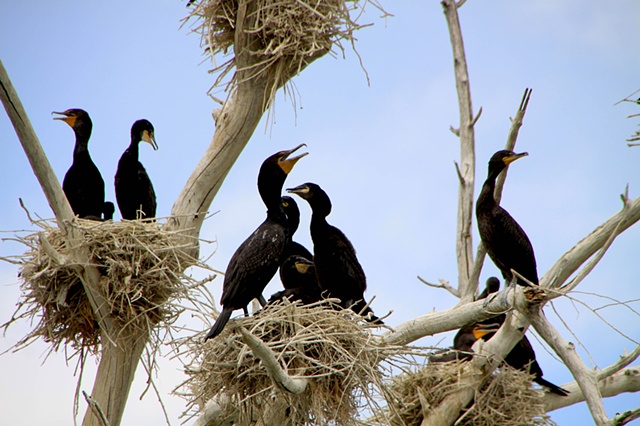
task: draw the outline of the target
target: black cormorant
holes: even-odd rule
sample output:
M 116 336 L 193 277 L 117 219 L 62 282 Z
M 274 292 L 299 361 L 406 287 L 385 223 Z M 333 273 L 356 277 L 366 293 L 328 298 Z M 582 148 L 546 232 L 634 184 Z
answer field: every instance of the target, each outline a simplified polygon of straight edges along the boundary
M 72 165 L 66 173 L 63 182 L 63 190 L 75 215 L 86 219 L 100 220 L 108 218 L 109 204 L 113 207 L 112 203 L 105 203 L 104 181 L 98 169 L 91 158 L 88 149 L 88 144 L 92 129 L 92 122 L 87 112 L 81 109 L 69 109 L 63 112 L 52 112 L 62 116 L 53 119 L 66 122 L 73 130 L 76 138 Z
M 511 269 L 516 271 L 534 284 L 539 284 L 535 257 L 531 242 L 524 231 L 505 209 L 499 206 L 494 197 L 494 192 L 496 180 L 501 171 L 514 161 L 529 154 L 526 153 L 517 154 L 507 150 L 502 150 L 495 153 L 489 161 L 488 176 L 482 187 L 476 206 L 476 214 L 480 236 L 487 253 L 509 283 L 515 282 Z M 518 280 L 518 284 L 529 286 L 525 281 Z
M 289 236 L 290 240 L 286 246 L 283 252 L 281 261 L 284 262 L 289 257 L 295 255 L 301 256 L 309 260 L 313 260 L 313 255 L 306 247 L 292 240 L 293 236 L 298 228 L 300 220 L 300 212 L 297 204 L 293 198 L 289 196 L 282 196 L 281 201 L 284 211 L 287 217 L 287 225 L 289 232 Z
M 562 388 L 542 378 L 543 372 L 536 359 L 534 350 L 526 336 L 524 336 L 514 347 L 505 358 L 504 362 L 514 368 L 528 372 L 534 376 L 534 381 L 554 393 L 565 397 L 569 392 Z M 488 341 L 504 322 L 506 318 L 506 314 L 501 314 L 497 316 L 466 327 L 483 326 L 487 326 L 484 339 Z M 478 300 L 498 291 L 500 286 L 499 280 L 495 277 L 491 277 L 487 280 L 485 290 L 479 295 Z M 455 337 L 458 338 L 458 334 L 465 334 L 462 328 Z M 491 329 L 492 324 L 495 328 Z
M 120 158 L 115 176 L 115 191 L 117 203 L 123 219 L 129 220 L 154 218 L 156 214 L 156 195 L 151 181 L 144 167 L 139 161 L 139 142 L 148 142 L 155 150 L 159 149 L 155 140 L 153 125 L 147 119 L 140 119 L 133 124 L 131 130 L 131 142 Z
M 356 252 L 351 243 L 342 231 L 328 223 L 326 218 L 331 211 L 331 203 L 327 194 L 315 183 L 306 183 L 286 191 L 296 194 L 308 202 L 312 210 L 310 231 L 314 247 L 313 259 L 315 265 L 319 288 L 329 296 L 340 299 L 342 307 L 349 308 L 367 318 L 372 322 L 382 323 L 373 313 L 364 300 L 364 293 L 366 289 L 366 279 L 365 274 L 356 256 Z
M 551 392 L 561 396 L 567 396 L 570 392 L 542 378 L 543 372 L 538 362 L 537 362 L 534 350 L 526 336 L 524 336 L 514 347 L 511 351 L 505 358 L 505 362 L 512 367 L 527 372 L 535 376 L 533 381 L 546 388 Z M 486 339 L 486 340 L 490 339 L 490 336 Z
M 489 277 L 486 282 L 486 285 L 484 290 L 480 293 L 476 299 L 477 300 L 485 299 L 489 294 L 495 293 L 499 291 L 500 286 L 500 282 L 498 278 L 494 277 Z
M 322 300 L 321 291 L 318 286 L 315 268 L 313 261 L 298 255 L 291 255 L 280 266 L 280 275 L 284 289 L 272 295 L 268 302 L 272 303 L 286 297 L 290 297 L 291 301 L 300 301 L 304 304 L 309 304 Z
M 241 309 L 245 310 L 253 298 L 262 298 L 262 291 L 275 274 L 280 263 L 280 257 L 289 238 L 288 233 L 287 220 L 281 201 L 281 193 L 284 182 L 288 174 L 299 159 L 306 155 L 306 153 L 290 158 L 288 157 L 304 145 L 304 143 L 291 150 L 279 152 L 269 157 L 263 162 L 258 175 L 258 187 L 261 198 L 267 208 L 267 218 L 238 248 L 231 258 L 225 275 L 221 300 L 222 311 L 211 329 L 206 336 L 205 340 L 217 336 L 223 329 L 234 310 Z

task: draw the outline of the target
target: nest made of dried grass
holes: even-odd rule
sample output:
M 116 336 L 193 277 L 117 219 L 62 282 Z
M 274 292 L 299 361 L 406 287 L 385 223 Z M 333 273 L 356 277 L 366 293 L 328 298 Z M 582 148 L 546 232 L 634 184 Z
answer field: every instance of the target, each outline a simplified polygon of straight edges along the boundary
M 241 70 L 247 73 L 243 79 L 250 79 L 262 75 L 268 71 L 272 72 L 267 105 L 271 104 L 275 91 L 313 60 L 331 51 L 334 45 L 343 51 L 342 42 L 347 41 L 353 46 L 354 40 L 353 32 L 367 25 L 361 25 L 356 22 L 367 5 L 371 4 L 385 14 L 381 6 L 374 0 L 256 0 L 250 3 L 249 9 L 243 21 L 238 23 L 239 0 L 196 0 L 190 15 L 184 21 L 195 20 L 193 31 L 200 34 L 202 47 L 206 47 L 205 53 L 215 61 L 216 54 L 228 55 L 234 47 L 236 26 L 242 26 L 243 34 L 252 39 L 248 44 L 253 63 Z M 237 65 L 235 56 L 231 55 L 229 59 L 214 68 L 211 72 L 219 74 L 213 87 L 221 87 L 224 79 Z M 232 85 L 238 82 L 236 73 L 228 84 Z
M 474 403 L 455 425 L 493 426 L 554 425 L 545 412 L 542 396 L 543 391 L 532 387 L 532 375 L 508 366 L 503 366 L 492 374 L 476 395 Z M 389 406 L 385 410 L 387 416 L 381 424 L 397 426 L 418 425 L 423 421 L 423 407 L 435 407 L 448 395 L 460 389 L 462 376 L 467 365 L 466 361 L 453 361 L 444 363 L 431 364 L 411 372 L 395 376 L 389 384 L 388 391 L 391 396 Z
M 175 233 L 164 231 L 158 222 L 145 221 L 99 222 L 75 218 L 68 226 L 74 227 L 81 237 L 81 245 L 86 246 L 92 255 L 91 263 L 98 268 L 102 275 L 99 286 L 107 301 L 110 315 L 116 326 L 133 325 L 138 328 L 150 331 L 158 323 L 171 323 L 177 316 L 181 308 L 171 302 L 187 293 L 192 283 L 182 274 L 186 268 L 197 263 L 185 248 L 183 238 L 179 244 Z M 71 250 L 63 233 L 52 221 L 41 220 L 33 222 L 42 230 L 17 239 L 28 247 L 26 253 L 19 257 L 22 296 L 15 314 L 5 327 L 19 319 L 26 318 L 36 323 L 31 332 L 15 346 L 21 347 L 40 337 L 52 345 L 52 350 L 56 351 L 63 345 L 82 353 L 98 351 L 101 338 L 100 327 L 76 270 L 83 266 L 72 262 Z M 60 259 L 66 259 L 61 265 Z
M 187 398 L 195 416 L 205 403 L 215 397 L 220 401 L 228 401 L 224 416 L 234 417 L 237 425 L 261 424 L 260 417 L 276 404 L 286 407 L 288 425 L 320 425 L 333 424 L 348 425 L 361 424 L 357 419 L 362 409 L 375 410 L 383 392 L 383 379 L 388 370 L 382 363 L 406 355 L 413 349 L 384 345 L 373 333 L 375 327 L 364 321 L 350 310 L 337 309 L 327 300 L 307 307 L 285 301 L 263 309 L 254 316 L 232 320 L 218 337 L 204 343 L 202 333 L 180 343 L 185 353 L 194 357 L 185 370 L 190 378 L 182 385 L 180 393 Z M 274 352 L 280 364 L 291 376 L 309 378 L 308 386 L 302 394 L 294 395 L 279 389 L 267 373 L 260 361 L 244 343 L 237 327 L 242 327 L 261 340 Z

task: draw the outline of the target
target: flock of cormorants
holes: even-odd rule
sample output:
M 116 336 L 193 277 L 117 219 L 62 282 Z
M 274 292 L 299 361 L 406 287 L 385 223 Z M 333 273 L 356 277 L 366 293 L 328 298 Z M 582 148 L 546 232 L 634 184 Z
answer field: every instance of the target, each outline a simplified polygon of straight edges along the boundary
M 307 201 L 312 211 L 310 226 L 313 253 L 292 239 L 299 226 L 300 212 L 295 200 L 289 196 L 281 196 L 285 180 L 294 165 L 308 153 L 292 156 L 302 145 L 273 154 L 262 163 L 258 176 L 257 184 L 260 196 L 267 209 L 266 219 L 238 248 L 232 256 L 226 271 L 220 303 L 223 309 L 204 340 L 214 338 L 223 330 L 234 310 L 243 309 L 248 316 L 248 303 L 257 298 L 264 308 L 267 303 L 262 293 L 278 270 L 284 289 L 271 296 L 269 304 L 286 297 L 304 304 L 311 304 L 327 297 L 338 299 L 341 308 L 350 308 L 374 324 L 384 324 L 373 313 L 364 298 L 366 277 L 352 244 L 343 232 L 326 221 L 331 209 L 331 202 L 325 191 L 316 183 L 306 183 L 286 190 Z M 488 174 L 476 203 L 476 215 L 480 237 L 488 255 L 501 272 L 507 284 L 538 285 L 537 267 L 531 242 L 516 221 L 495 200 L 494 193 L 497 176 L 512 162 L 529 154 L 503 150 L 495 153 L 489 161 Z M 55 118 L 64 121 L 72 127 L 76 138 L 72 164 L 63 181 L 63 189 L 74 213 L 79 217 L 96 220 L 111 220 L 114 212 L 113 202 L 105 202 L 103 178 L 87 151 L 93 123 L 87 112 L 80 109 L 68 109 Z M 152 219 L 156 213 L 156 198 L 153 186 L 143 166 L 138 160 L 140 142 L 147 142 L 157 151 L 152 123 L 143 119 L 135 122 L 131 129 L 131 143 L 120 158 L 115 178 L 116 199 L 123 219 Z M 456 359 L 467 360 L 472 357 L 471 347 L 479 339 L 489 340 L 504 322 L 506 316 L 501 314 L 487 320 L 467 325 L 459 330 L 454 339 L 454 353 L 432 359 L 432 363 Z M 515 368 L 530 371 L 536 382 L 559 395 L 568 395 L 567 391 L 543 379 L 542 372 L 528 339 L 524 336 L 506 357 L 505 362 Z M 492 276 L 477 300 L 485 298 L 499 290 L 500 281 Z M 516 271 L 527 280 L 518 280 L 511 271 Z
M 85 219 L 98 220 L 112 220 L 115 209 L 113 203 L 105 200 L 105 192 L 104 181 L 100 172 L 90 157 L 88 145 L 92 130 L 92 122 L 88 113 L 81 109 L 69 109 L 63 112 L 53 112 L 61 116 L 53 118 L 66 122 L 74 131 L 76 140 L 73 155 L 73 161 L 63 180 L 63 190 L 75 215 Z M 115 190 L 117 203 L 123 219 L 132 220 L 142 218 L 154 218 L 156 214 L 156 196 L 151 182 L 144 167 L 138 160 L 139 142 L 146 142 L 152 145 L 153 149 L 157 150 L 153 125 L 147 120 L 143 119 L 135 122 L 131 129 L 131 143 L 120 158 L 115 177 Z

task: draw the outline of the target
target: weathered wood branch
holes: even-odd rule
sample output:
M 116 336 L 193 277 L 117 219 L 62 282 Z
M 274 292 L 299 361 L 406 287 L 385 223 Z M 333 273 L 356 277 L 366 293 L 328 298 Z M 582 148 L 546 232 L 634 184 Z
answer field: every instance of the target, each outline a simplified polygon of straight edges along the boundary
M 540 281 L 541 287 L 560 288 L 574 272 L 595 253 L 607 244 L 608 239 L 616 237 L 640 220 L 640 197 L 633 200 L 625 200 L 622 210 L 615 214 L 580 241 L 560 258 L 545 274 Z
M 468 303 L 449 309 L 437 312 L 432 312 L 402 323 L 395 327 L 393 331 L 383 334 L 380 338 L 389 345 L 401 345 L 413 342 L 423 337 L 460 328 L 472 322 L 490 318 L 504 312 L 508 311 L 511 307 L 509 300 L 505 297 L 500 297 L 501 292 L 484 306 L 484 300 Z
M 453 53 L 454 70 L 460 117 L 460 124 L 455 134 L 460 137 L 461 155 L 460 162 L 457 166 L 459 178 L 457 228 L 456 233 L 456 253 L 458 269 L 458 290 L 462 298 L 462 303 L 472 301 L 477 288 L 477 281 L 474 286 L 469 280 L 473 266 L 473 249 L 472 232 L 475 170 L 475 144 L 474 127 L 475 121 L 473 115 L 469 77 L 467 66 L 462 34 L 458 13 L 458 4 L 453 0 L 442 0 L 442 4 L 448 27 Z
M 629 392 L 636 392 L 640 391 L 640 367 L 632 367 L 623 369 L 608 377 L 598 381 L 598 388 L 602 397 L 610 397 Z M 550 393 L 546 393 L 544 397 L 545 411 L 549 412 L 575 404 L 584 401 L 585 398 L 576 381 L 568 384 L 564 384 L 561 386 L 571 392 L 566 396 L 561 396 Z
M 575 347 L 572 343 L 565 341 L 562 337 L 540 312 L 529 314 L 529 320 L 537 332 L 562 360 L 575 378 L 586 401 L 593 418 L 597 425 L 603 426 L 609 423 L 598 386 L 595 372 L 587 367 L 576 352 Z
M 640 407 L 635 409 L 621 413 L 616 415 L 612 421 L 612 426 L 621 426 L 629 423 L 635 420 L 640 419 Z
M 631 353 L 621 356 L 619 360 L 615 363 L 601 370 L 597 375 L 598 380 L 602 380 L 614 374 L 623 369 L 640 357 L 640 345 L 638 345 Z
M 275 354 L 259 339 L 242 327 L 238 327 L 244 342 L 261 361 L 267 372 L 274 382 L 279 388 L 292 393 L 298 395 L 304 392 L 308 383 L 308 379 L 304 378 L 295 378 L 290 376 L 280 365 L 276 358 Z
M 203 408 L 193 426 L 229 426 L 234 424 L 237 420 L 237 416 L 234 415 L 230 416 L 226 416 L 225 411 L 223 407 L 230 403 L 229 398 L 225 395 L 217 395 L 205 403 Z

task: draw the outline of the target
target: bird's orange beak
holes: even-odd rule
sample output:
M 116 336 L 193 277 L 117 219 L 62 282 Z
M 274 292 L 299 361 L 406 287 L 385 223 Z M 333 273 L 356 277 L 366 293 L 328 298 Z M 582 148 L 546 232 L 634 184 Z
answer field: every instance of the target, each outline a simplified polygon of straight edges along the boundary
M 296 147 L 290 150 L 286 151 L 282 151 L 278 160 L 278 163 L 281 169 L 287 174 L 290 172 L 297 161 L 308 154 L 306 152 L 299 155 L 295 157 L 289 158 L 290 155 L 302 147 L 307 145 L 305 144 L 301 144 Z
M 66 112 L 55 112 L 55 111 L 51 113 L 54 114 L 62 115 L 62 117 L 55 117 L 52 119 L 56 120 L 60 120 L 66 122 L 69 126 L 73 128 L 74 125 L 77 117 L 74 115 L 72 115 L 65 111 Z

